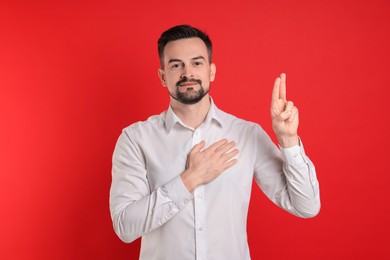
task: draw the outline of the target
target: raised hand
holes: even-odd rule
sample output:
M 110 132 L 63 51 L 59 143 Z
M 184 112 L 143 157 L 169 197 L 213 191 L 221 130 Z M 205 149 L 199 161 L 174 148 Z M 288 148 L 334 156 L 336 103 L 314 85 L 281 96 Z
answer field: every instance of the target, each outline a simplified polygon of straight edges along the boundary
M 219 176 L 222 172 L 236 164 L 237 159 L 231 159 L 239 153 L 238 149 L 233 149 L 236 144 L 232 141 L 230 142 L 226 139 L 222 139 L 206 149 L 202 150 L 205 145 L 204 141 L 194 146 L 188 156 L 187 161 L 186 169 L 181 176 L 186 187 L 191 193 L 198 185 L 206 184 L 212 181 Z
M 286 76 L 283 72 L 275 81 L 273 90 L 272 95 L 271 110 L 272 126 L 275 133 L 278 139 L 280 145 L 285 148 L 293 146 L 299 144 L 297 131 L 299 123 L 298 110 L 294 105 L 292 101 L 287 101 L 286 94 Z

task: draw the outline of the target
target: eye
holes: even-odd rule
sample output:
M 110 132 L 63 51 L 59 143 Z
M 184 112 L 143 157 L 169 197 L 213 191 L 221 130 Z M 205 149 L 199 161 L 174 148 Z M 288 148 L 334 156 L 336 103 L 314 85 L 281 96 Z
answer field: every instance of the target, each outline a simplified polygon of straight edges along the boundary
M 198 67 L 199 66 L 203 65 L 203 62 L 201 61 L 196 61 L 195 60 L 194 65 Z
M 171 66 L 172 69 L 177 69 L 182 68 L 183 65 L 180 63 L 173 63 Z

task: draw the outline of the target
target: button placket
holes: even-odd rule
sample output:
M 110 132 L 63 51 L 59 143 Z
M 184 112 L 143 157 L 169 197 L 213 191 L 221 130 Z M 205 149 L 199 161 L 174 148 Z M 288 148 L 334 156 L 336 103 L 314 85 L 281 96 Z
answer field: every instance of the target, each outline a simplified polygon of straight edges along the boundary
M 196 253 L 197 259 L 204 259 L 206 255 L 206 251 L 205 228 L 205 211 L 203 198 L 204 190 L 204 186 L 202 185 L 195 189 L 193 194 L 194 196 L 194 222 L 196 246 Z M 194 131 L 192 138 L 192 142 L 193 146 L 201 142 L 202 140 L 202 131 L 200 127 Z

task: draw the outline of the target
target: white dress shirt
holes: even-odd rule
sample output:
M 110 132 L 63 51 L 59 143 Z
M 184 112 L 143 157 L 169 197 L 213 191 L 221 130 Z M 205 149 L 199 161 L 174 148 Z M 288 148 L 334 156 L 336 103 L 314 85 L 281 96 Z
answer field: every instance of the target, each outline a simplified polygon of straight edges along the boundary
M 110 196 L 110 208 L 115 232 L 125 242 L 130 242 L 142 236 L 140 259 L 177 260 L 195 259 L 236 260 L 245 260 L 250 259 L 246 228 L 248 208 L 253 178 L 268 198 L 280 207 L 299 217 L 314 217 L 320 210 L 319 188 L 314 166 L 305 154 L 302 144 L 286 149 L 278 149 L 261 127 L 257 124 L 237 118 L 218 109 L 212 102 L 209 112 L 203 124 L 196 129 L 185 126 L 170 108 L 159 115 L 152 116 L 146 121 L 136 123 L 124 129 L 117 142 L 113 156 L 112 181 Z M 206 147 L 224 138 L 235 141 L 240 152 L 237 156 L 238 162 L 207 185 L 199 186 L 192 194 L 188 192 L 179 175 L 184 171 L 188 154 L 193 146 L 205 139 Z

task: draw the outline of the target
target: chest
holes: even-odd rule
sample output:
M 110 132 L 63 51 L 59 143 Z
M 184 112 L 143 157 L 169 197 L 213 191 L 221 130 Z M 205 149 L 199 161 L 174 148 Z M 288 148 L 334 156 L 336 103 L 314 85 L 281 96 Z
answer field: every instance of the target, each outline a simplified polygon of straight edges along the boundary
M 238 160 L 237 164 L 227 170 L 213 182 L 210 186 L 214 186 L 214 188 L 230 188 L 247 190 L 252 185 L 254 158 L 254 153 L 252 143 L 252 139 L 250 135 L 244 131 L 241 134 L 236 131 L 227 131 L 223 129 L 204 129 L 200 128 L 195 130 L 185 129 L 175 129 L 159 138 L 149 138 L 141 141 L 140 144 L 144 153 L 145 162 L 145 166 L 147 170 L 147 176 L 151 190 L 154 190 L 181 174 L 185 169 L 188 155 L 193 147 L 203 140 L 207 143 L 205 148 L 224 138 L 235 141 L 240 152 L 236 157 Z

